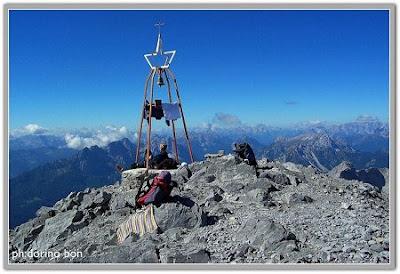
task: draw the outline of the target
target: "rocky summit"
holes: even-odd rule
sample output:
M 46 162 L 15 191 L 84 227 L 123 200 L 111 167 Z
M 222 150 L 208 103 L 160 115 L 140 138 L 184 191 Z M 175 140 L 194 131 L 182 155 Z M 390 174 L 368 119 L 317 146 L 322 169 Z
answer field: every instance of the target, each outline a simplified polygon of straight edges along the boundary
M 116 228 L 136 211 L 134 200 L 144 177 L 142 169 L 124 171 L 120 182 L 100 188 L 89 188 L 79 192 L 73 192 L 50 207 L 42 207 L 37 212 L 36 217 L 9 231 L 9 258 L 11 263 L 389 263 L 389 196 L 378 187 L 356 180 L 350 180 L 319 171 L 315 168 L 264 159 L 258 161 L 258 175 L 250 165 L 238 162 L 233 155 L 207 155 L 203 161 L 194 163 L 170 172 L 176 185 L 168 202 L 154 208 L 154 214 L 158 230 L 140 237 L 131 234 L 122 244 L 117 243 Z M 64 256 L 74 252 L 80 256 Z M 152 171 L 150 175 L 154 176 L 158 171 Z M 38 256 L 28 256 L 29 252 Z

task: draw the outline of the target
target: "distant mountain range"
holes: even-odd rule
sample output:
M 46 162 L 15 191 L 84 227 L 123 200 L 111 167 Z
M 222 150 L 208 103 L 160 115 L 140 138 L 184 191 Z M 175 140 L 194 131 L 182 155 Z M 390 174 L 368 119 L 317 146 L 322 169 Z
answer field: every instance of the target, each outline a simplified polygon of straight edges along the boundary
M 25 172 L 33 169 L 47 163 L 55 161 L 61 159 L 68 158 L 77 153 L 76 150 L 64 147 L 37 147 L 39 148 L 23 149 L 14 149 L 10 150 L 9 156 L 10 160 L 9 173 L 10 178 L 13 178 Z
M 360 119 L 354 122 L 338 125 L 329 125 L 320 123 L 308 125 L 304 124 L 291 128 L 279 128 L 262 125 L 254 127 L 241 126 L 236 128 L 196 128 L 190 130 L 190 134 L 195 160 L 202 160 L 205 153 L 214 153 L 220 150 L 230 153 L 233 142 L 246 142 L 250 143 L 257 156 L 305 165 L 311 165 L 323 171 L 327 171 L 344 161 L 351 162 L 355 168 L 360 169 L 372 167 L 388 167 L 389 156 L 389 132 L 387 124 L 371 119 Z M 109 144 L 104 147 L 94 146 L 80 150 L 75 150 L 67 147 L 63 136 L 41 135 L 28 135 L 10 138 L 10 227 L 15 226 L 34 216 L 34 212 L 41 206 L 52 204 L 72 191 L 82 190 L 88 187 L 97 187 L 112 183 L 120 179 L 120 175 L 115 171 L 115 164 L 121 164 L 128 168 L 135 158 L 136 144 L 126 138 Z M 169 133 L 159 133 L 152 135 L 152 150 L 156 153 L 158 144 L 163 141 L 168 143 L 169 151 L 173 152 L 172 139 Z M 184 134 L 178 133 L 178 150 L 182 161 L 189 161 L 189 155 Z
M 69 158 L 55 161 L 40 166 L 24 173 L 14 178 L 10 179 L 9 183 L 10 191 L 10 225 L 14 226 L 30 218 L 40 206 L 52 204 L 62 197 L 73 191 L 83 190 L 88 187 L 97 187 L 114 182 L 120 179 L 120 174 L 116 171 L 115 166 L 117 163 L 127 166 L 133 163 L 135 147 L 127 138 L 120 141 L 111 143 L 107 147 L 103 148 L 96 146 L 89 148 L 85 148 Z
M 357 150 L 350 146 L 340 141 L 335 141 L 326 133 L 308 133 L 290 138 L 284 137 L 278 139 L 264 150 L 263 155 L 268 158 L 285 162 L 292 162 L 306 166 L 311 165 L 323 171 L 328 171 L 344 161 L 349 161 L 357 168 L 361 169 L 371 167 L 388 167 L 388 153 L 383 150 L 374 152 L 362 151 Z

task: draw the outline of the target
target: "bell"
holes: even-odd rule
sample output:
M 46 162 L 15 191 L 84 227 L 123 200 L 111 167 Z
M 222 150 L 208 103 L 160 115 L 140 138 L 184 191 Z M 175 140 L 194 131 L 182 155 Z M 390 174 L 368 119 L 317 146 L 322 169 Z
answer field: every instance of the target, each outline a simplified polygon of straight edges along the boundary
M 158 79 L 157 83 L 160 87 L 164 85 L 164 81 L 161 74 L 160 73 Z

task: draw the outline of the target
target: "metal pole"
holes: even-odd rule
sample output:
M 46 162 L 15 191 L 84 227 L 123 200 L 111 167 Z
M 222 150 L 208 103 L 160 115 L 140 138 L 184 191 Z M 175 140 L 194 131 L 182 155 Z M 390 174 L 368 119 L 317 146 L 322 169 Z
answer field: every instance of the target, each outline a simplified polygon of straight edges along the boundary
M 140 151 L 141 141 L 142 129 L 146 103 L 147 95 L 148 84 L 150 79 L 153 75 L 153 71 L 152 69 L 146 80 L 145 85 L 144 92 L 144 96 L 143 107 L 140 119 L 138 134 L 137 146 L 136 150 L 136 154 L 135 163 L 138 164 L 140 155 L 139 156 Z
M 173 120 L 171 121 L 172 125 L 173 136 L 174 142 L 175 158 L 177 162 L 179 161 L 178 150 L 177 146 L 176 133 L 174 121 Z M 168 91 L 169 102 L 172 103 L 172 97 L 170 89 L 170 83 L 169 78 L 167 74 L 164 69 L 164 74 L 166 78 L 167 83 Z
M 180 109 L 181 114 L 184 128 L 186 138 L 189 150 L 189 152 L 192 164 L 194 162 L 192 149 L 190 140 L 187 129 L 184 115 L 182 107 L 181 100 L 177 83 L 177 81 L 174 75 L 170 69 L 169 68 L 165 69 L 167 70 L 174 82 L 176 92 L 178 100 L 178 104 Z
M 152 111 L 153 97 L 154 89 L 154 85 L 155 69 L 154 72 L 152 76 L 151 85 L 150 91 L 151 90 L 150 100 L 149 115 L 148 119 L 147 138 L 147 142 L 146 161 L 146 170 L 150 169 L 149 168 L 149 161 L 151 146 L 151 133 Z

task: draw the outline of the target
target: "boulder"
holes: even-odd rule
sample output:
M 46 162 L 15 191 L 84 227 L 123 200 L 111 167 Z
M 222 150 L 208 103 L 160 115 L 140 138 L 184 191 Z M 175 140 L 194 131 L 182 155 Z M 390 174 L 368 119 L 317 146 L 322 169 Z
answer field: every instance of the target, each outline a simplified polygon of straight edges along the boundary
M 385 185 L 388 180 L 387 171 L 388 169 L 371 168 L 359 170 L 357 170 L 348 162 L 343 162 L 337 166 L 330 171 L 329 175 L 336 178 L 342 178 L 348 180 L 358 180 L 363 182 L 368 183 L 379 188 L 380 189 L 385 186 Z
M 60 211 L 64 212 L 72 209 L 76 206 L 78 205 L 72 198 L 68 199 L 68 197 L 62 204 L 60 208 Z
M 216 186 L 212 186 L 214 187 L 210 187 L 205 194 L 206 194 L 206 198 L 205 196 L 204 201 L 213 201 L 220 202 L 223 198 L 222 196 L 224 192 L 222 189 Z
M 159 207 L 154 209 L 154 213 L 157 224 L 161 231 L 166 231 L 169 229 L 178 227 L 187 228 L 196 228 L 201 226 L 206 223 L 206 217 L 199 206 L 196 204 L 190 207 L 179 203 L 172 202 L 163 204 Z
M 54 245 L 65 239 L 68 235 L 70 233 L 75 229 L 74 224 L 74 220 L 81 220 L 81 212 L 76 210 L 70 210 L 58 214 L 52 218 L 46 219 L 43 229 L 35 240 L 32 244 L 32 249 L 34 250 L 45 251 Z
M 97 206 L 102 206 L 108 203 L 111 198 L 111 194 L 107 192 L 103 191 L 98 192 L 94 198 L 93 203 Z
M 37 217 L 41 217 L 45 219 L 50 218 L 55 216 L 57 212 L 57 210 L 51 207 L 43 206 L 36 211 L 36 215 Z
M 314 200 L 310 197 L 309 196 L 298 193 L 289 193 L 285 195 L 285 201 L 288 205 L 292 205 L 300 203 L 312 203 L 313 201 Z
M 303 182 L 302 179 L 301 179 L 298 177 L 294 175 L 289 174 L 289 175 L 286 176 L 290 179 L 289 180 L 291 185 L 295 185 L 296 186 Z
M 29 222 L 22 224 L 15 229 L 16 230 L 14 235 L 10 236 L 10 240 L 11 242 L 10 247 L 17 250 L 24 251 L 28 250 L 35 239 L 40 233 L 43 230 L 44 224 L 35 224 L 38 223 L 34 220 L 29 221 Z
M 296 164 L 291 162 L 286 162 L 282 164 L 283 167 L 290 171 L 294 172 L 299 173 L 301 172 L 300 168 L 302 167 Z
M 182 167 L 178 168 L 172 177 L 172 179 L 177 185 L 179 187 L 183 186 L 191 177 L 192 176 L 192 172 L 187 165 Z
M 274 169 L 264 171 L 258 176 L 261 178 L 265 178 L 269 179 L 277 184 L 284 186 L 289 185 L 291 182 L 287 175 L 286 175 L 277 168 L 272 168 Z
M 132 244 L 132 243 L 126 245 L 112 246 L 106 249 L 99 253 L 93 253 L 92 255 L 86 256 L 82 259 L 82 263 L 159 263 L 158 252 L 157 248 L 156 243 L 146 237 L 145 239 L 139 241 Z
M 352 165 L 350 162 L 345 161 L 341 163 L 328 172 L 329 175 L 335 178 L 342 178 L 348 180 L 357 180 L 358 178 L 356 170 Z
M 267 200 L 268 198 L 268 193 L 266 190 L 258 188 L 251 190 L 250 191 L 246 193 L 246 198 L 251 202 L 263 202 Z
M 270 169 L 274 167 L 275 165 L 272 161 L 266 158 L 262 158 L 264 159 L 257 160 L 257 168 L 260 169 Z
M 287 231 L 285 229 L 282 225 L 278 224 L 273 221 L 269 219 L 260 219 L 255 216 L 249 216 L 249 218 L 243 223 L 238 231 L 238 237 L 241 242 L 245 242 L 252 246 L 256 248 L 267 249 L 273 245 L 286 239 L 288 235 Z
M 257 178 L 257 179 L 246 185 L 243 190 L 247 192 L 248 191 L 259 188 L 265 190 L 267 194 L 278 190 L 275 185 L 276 184 L 269 179 L 265 178 Z
M 206 160 L 210 160 L 211 159 L 220 157 L 224 156 L 224 151 L 223 150 L 219 151 L 220 152 L 214 154 L 210 153 L 205 154 L 204 157 Z
M 160 262 L 163 263 L 208 263 L 211 261 L 209 252 L 208 252 L 204 249 L 194 250 L 187 252 L 189 251 L 184 251 L 173 249 L 168 248 L 164 248 L 160 250 Z
M 82 201 L 79 206 L 79 209 L 85 209 L 99 207 L 106 206 L 110 200 L 112 195 L 106 191 L 100 190 L 99 191 L 84 195 Z
M 383 194 L 385 194 L 387 196 L 389 195 L 389 191 L 390 187 L 389 182 L 389 169 L 387 168 L 383 168 L 379 169 L 383 176 L 384 176 L 385 182 L 385 183 L 381 190 Z
M 385 186 L 385 177 L 382 173 L 380 169 L 376 168 L 367 168 L 369 169 L 360 170 L 357 172 L 358 178 L 358 180 L 368 183 L 375 186 L 379 188 L 383 188 L 381 187 Z

